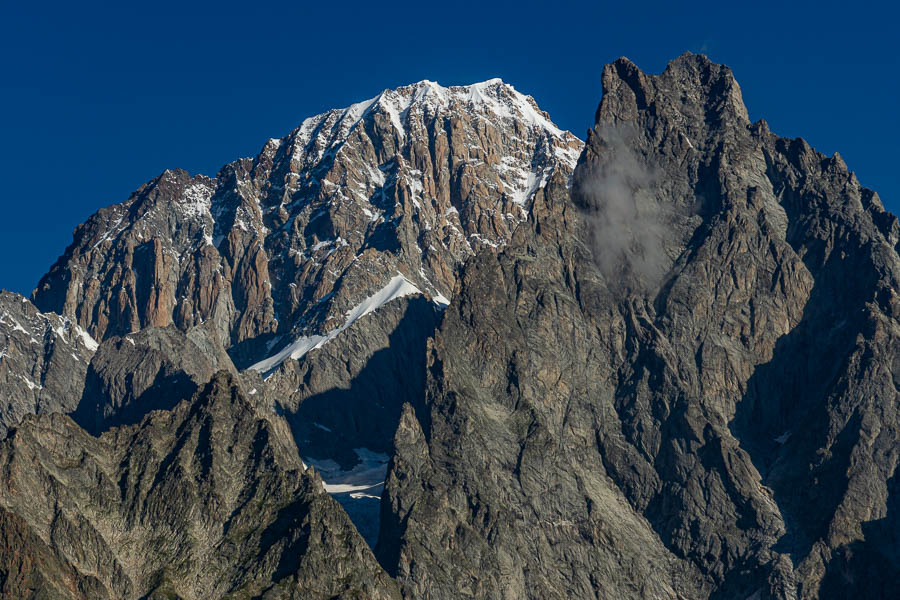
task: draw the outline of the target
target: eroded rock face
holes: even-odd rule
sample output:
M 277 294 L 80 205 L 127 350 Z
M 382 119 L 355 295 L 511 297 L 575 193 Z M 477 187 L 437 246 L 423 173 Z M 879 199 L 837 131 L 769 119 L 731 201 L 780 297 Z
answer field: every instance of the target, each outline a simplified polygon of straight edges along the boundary
M 268 357 L 303 335 L 324 334 L 343 325 L 346 313 L 400 273 L 431 299 L 441 302 L 452 295 L 457 267 L 481 248 L 501 247 L 527 214 L 533 194 L 558 170 L 570 175 L 583 143 L 555 127 L 531 98 L 496 79 L 471 86 L 445 88 L 429 81 L 385 92 L 368 101 L 312 117 L 285 138 L 269 140 L 258 157 L 227 164 L 215 179 L 169 170 L 139 189 L 127 202 L 101 210 L 76 230 L 74 242 L 37 286 L 33 300 L 43 310 L 55 310 L 76 322 L 100 340 L 137 331 L 144 327 L 173 325 L 185 331 L 202 322 L 212 321 L 222 342 L 242 369 Z
M 18 424 L 25 415 L 52 412 L 69 412 L 77 406 L 81 396 L 88 364 L 98 344 L 82 329 L 70 320 L 56 314 L 39 312 L 28 299 L 10 292 L 0 291 L 0 440 L 5 436 L 8 429 Z
M 502 254 L 477 256 L 464 270 L 459 294 L 450 305 L 428 355 L 428 400 L 423 407 L 408 406 L 400 423 L 386 486 L 378 552 L 383 564 L 394 570 L 406 597 L 543 598 L 596 597 L 655 598 L 700 597 L 706 591 L 699 573 L 669 550 L 609 476 L 597 445 L 600 432 L 613 426 L 612 386 L 597 361 L 601 340 L 597 326 L 580 306 L 582 293 L 596 299 L 599 283 L 588 248 L 579 240 L 584 234 L 563 181 L 558 181 L 536 200 L 530 223 L 519 230 Z
M 231 374 L 221 371 L 190 401 L 183 401 L 172 410 L 155 412 L 139 425 L 114 428 L 97 438 L 89 436 L 68 417 L 58 414 L 27 418 L 0 446 L 0 537 L 24 542 L 23 552 L 0 552 L 0 572 L 15 574 L 2 582 L 9 597 L 88 598 L 399 598 L 396 587 L 381 569 L 341 508 L 324 490 L 316 473 L 304 471 L 284 423 L 257 412 Z
M 184 399 L 191 397 L 210 380 L 217 371 L 226 370 L 237 376 L 237 372 L 211 328 L 202 326 L 194 327 L 186 334 L 171 325 L 165 328 L 152 326 L 127 336 L 110 338 L 99 345 L 87 371 L 81 400 L 72 415 L 73 419 L 89 432 L 98 435 L 112 426 L 139 423 L 145 415 L 154 410 L 169 410 Z
M 575 169 L 582 143 L 554 126 L 532 101 L 498 80 L 450 89 L 428 82 L 384 92 L 375 99 L 308 119 L 285 139 L 268 141 L 259 156 L 226 165 L 215 179 L 168 170 L 124 202 L 100 211 L 76 231 L 75 239 L 29 300 L 0 293 L 0 436 L 16 427 L 0 447 L 0 595 L 39 598 L 605 598 L 678 599 L 891 597 L 900 565 L 898 461 L 898 222 L 842 163 L 750 120 L 730 70 L 688 53 L 655 77 L 622 58 L 603 71 L 604 96 Z
M 583 143 L 556 127 L 529 97 L 496 79 L 471 86 L 446 88 L 429 81 L 385 92 L 368 101 L 307 119 L 286 138 L 269 140 L 258 157 L 224 166 L 215 180 L 170 170 L 141 188 L 127 202 L 101 210 L 76 231 L 74 242 L 34 291 L 39 306 L 55 307 L 113 346 L 101 352 L 75 419 L 93 432 L 111 424 L 134 421 L 153 408 L 169 408 L 203 380 L 209 368 L 188 368 L 178 359 L 187 349 L 152 348 L 146 357 L 122 344 L 133 332 L 156 327 L 213 331 L 238 368 L 259 372 L 263 378 L 250 387 L 291 423 L 302 457 L 349 470 L 360 464 L 360 452 L 382 455 L 381 476 L 371 475 L 373 489 L 380 485 L 403 402 L 417 400 L 424 389 L 424 345 L 455 289 L 458 267 L 477 252 L 501 248 L 528 214 L 534 195 L 554 176 L 569 179 Z M 378 508 L 371 489 L 364 499 L 368 540 L 377 538 Z M 140 391 L 125 391 L 132 378 Z
M 604 97 L 578 167 L 571 202 L 561 182 L 536 201 L 529 221 L 498 256 L 483 254 L 469 262 L 430 353 L 427 403 L 404 412 L 386 485 L 379 554 L 409 597 L 489 597 L 778 598 L 887 597 L 900 561 L 896 536 L 880 533 L 897 526 L 898 417 L 894 369 L 898 345 L 898 225 L 872 191 L 862 188 L 838 156 L 826 158 L 801 141 L 778 138 L 762 122 L 750 124 L 731 71 L 699 56 L 684 55 L 658 76 L 647 76 L 624 58 L 604 69 Z

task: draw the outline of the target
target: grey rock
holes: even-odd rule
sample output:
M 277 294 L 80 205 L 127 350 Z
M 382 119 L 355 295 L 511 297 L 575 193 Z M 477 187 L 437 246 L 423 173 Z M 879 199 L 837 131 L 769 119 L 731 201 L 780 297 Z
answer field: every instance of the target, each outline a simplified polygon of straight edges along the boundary
M 559 130 L 529 97 L 498 80 L 447 89 L 429 81 L 384 92 L 372 100 L 312 117 L 283 139 L 268 140 L 259 156 L 225 165 L 215 179 L 169 170 L 139 189 L 126 202 L 103 209 L 76 230 L 73 243 L 39 284 L 32 297 L 39 306 L 60 311 L 115 347 L 104 348 L 88 376 L 88 388 L 74 418 L 95 433 L 110 424 L 134 422 L 152 408 L 169 408 L 209 375 L 207 367 L 190 369 L 192 351 L 171 346 L 143 354 L 116 341 L 148 327 L 173 327 L 188 333 L 202 323 L 240 368 L 260 371 L 262 381 L 247 371 L 248 386 L 290 421 L 303 458 L 333 461 L 345 471 L 359 464 L 357 450 L 388 454 L 403 402 L 418 399 L 424 388 L 424 341 L 433 332 L 442 306 L 454 292 L 459 265 L 477 252 L 503 246 L 529 211 L 534 194 L 556 174 L 569 178 L 583 144 L 570 133 Z M 420 300 L 395 299 L 351 324 L 349 314 L 384 291 L 400 275 Z M 342 500 L 373 543 L 377 534 L 379 507 L 369 496 L 356 503 L 344 495 Z M 329 342 L 304 355 L 292 350 L 300 341 L 326 335 Z
M 8 429 L 18 424 L 25 415 L 52 412 L 68 412 L 76 407 L 81 396 L 88 364 L 96 348 L 96 342 L 83 330 L 68 319 L 52 313 L 40 313 L 27 298 L 7 291 L 0 291 L 0 439 L 4 438 Z
M 183 400 L 190 397 L 208 382 L 217 371 L 226 370 L 237 376 L 236 370 L 211 328 L 200 326 L 193 328 L 186 334 L 172 326 L 164 328 L 150 327 L 126 336 L 109 338 L 100 345 L 92 359 L 86 374 L 81 400 L 72 414 L 73 419 L 88 431 L 96 435 L 112 426 L 139 423 L 145 415 L 154 410 L 168 410 Z
M 597 444 L 601 430 L 614 427 L 613 390 L 599 361 L 600 333 L 581 308 L 578 293 L 594 294 L 598 284 L 589 251 L 579 240 L 578 217 L 569 200 L 565 182 L 558 180 L 536 199 L 531 218 L 500 255 L 483 253 L 466 265 L 461 285 L 429 350 L 427 403 L 407 406 L 397 433 L 383 500 L 382 527 L 377 552 L 382 563 L 398 578 L 406 597 L 451 598 L 694 598 L 706 592 L 701 576 L 689 563 L 675 556 L 611 478 Z M 595 278 L 582 280 L 582 268 Z
M 283 416 L 291 426 L 297 446 L 304 460 L 333 466 L 320 474 L 328 485 L 352 480 L 362 489 L 335 494 L 368 542 L 374 547 L 379 529 L 381 485 L 404 403 L 420 402 L 425 392 L 425 358 L 426 342 L 439 323 L 440 313 L 432 303 L 421 296 L 410 296 L 390 303 L 360 320 L 327 344 L 295 361 L 287 361 L 263 383 L 252 384 L 267 394 L 274 411 Z M 347 473 L 364 468 L 372 469 L 376 464 L 362 465 L 361 454 L 382 456 L 381 470 L 361 479 Z
M 345 313 L 401 272 L 431 299 L 452 294 L 457 266 L 480 248 L 502 246 L 527 213 L 531 197 L 557 169 L 570 174 L 583 144 L 571 134 L 557 129 L 531 98 L 496 79 L 472 86 L 445 88 L 429 81 L 384 92 L 368 101 L 312 117 L 284 138 L 269 140 L 256 158 L 238 160 L 222 168 L 216 179 L 169 170 L 140 188 L 126 202 L 103 209 L 76 230 L 73 242 L 32 294 L 37 307 L 65 315 L 100 340 L 154 326 L 174 325 L 183 331 L 210 320 L 238 366 L 244 368 L 285 347 L 301 335 L 322 334 L 342 325 Z
M 324 490 L 316 473 L 304 470 L 285 424 L 262 414 L 246 399 L 233 376 L 222 370 L 190 401 L 182 402 L 172 410 L 154 412 L 138 425 L 113 428 L 98 438 L 88 435 L 67 416 L 55 414 L 27 418 L 0 446 L 0 536 L 28 541 L 23 553 L 0 552 L 0 572 L 14 574 L 3 582 L 12 597 L 75 598 L 399 598 L 395 585 L 382 570 L 339 506 Z
M 604 94 L 584 147 L 570 134 L 558 130 L 531 100 L 498 81 L 452 89 L 425 82 L 307 120 L 286 138 L 268 141 L 260 155 L 225 166 L 215 180 L 170 170 L 137 191 L 127 202 L 102 210 L 76 231 L 74 242 L 33 292 L 37 309 L 19 296 L 0 294 L 0 341 L 15 353 L 0 358 L 4 426 L 17 426 L 0 450 L 0 592 L 13 597 L 288 597 L 762 599 L 892 597 L 900 565 L 897 392 L 900 224 L 842 162 L 751 122 L 730 69 L 687 53 L 653 76 L 623 58 L 603 70 Z M 103 341 L 96 353 L 79 327 Z
M 404 412 L 387 478 L 378 554 L 409 597 L 833 598 L 890 596 L 900 561 L 896 532 L 898 417 L 894 376 L 898 343 L 898 225 L 873 192 L 861 186 L 839 156 L 824 157 L 802 141 L 779 138 L 762 122 L 751 124 L 730 70 L 689 53 L 672 62 L 663 74 L 650 77 L 622 58 L 603 72 L 604 96 L 574 177 L 571 201 L 561 181 L 535 202 L 530 218 L 499 255 L 481 254 L 470 261 L 430 352 L 427 401 Z

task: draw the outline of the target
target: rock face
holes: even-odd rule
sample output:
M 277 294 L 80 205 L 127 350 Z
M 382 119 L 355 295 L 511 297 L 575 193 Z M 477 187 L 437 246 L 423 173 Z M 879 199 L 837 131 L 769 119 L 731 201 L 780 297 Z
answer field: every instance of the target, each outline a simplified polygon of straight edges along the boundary
M 29 300 L 0 293 L 0 438 L 0 509 L 0 596 L 31 598 L 449 598 L 802 599 L 893 597 L 900 568 L 900 416 L 896 397 L 900 364 L 900 224 L 842 162 L 751 122 L 730 70 L 688 53 L 653 77 L 623 58 L 603 69 L 604 94 L 586 144 L 556 128 L 532 100 L 497 80 L 449 89 L 427 81 L 306 120 L 290 136 L 268 142 L 258 157 L 227 164 L 214 179 L 170 170 L 87 221 Z
M 227 370 L 236 375 L 236 370 L 210 328 L 199 326 L 185 334 L 170 326 L 165 328 L 153 327 L 119 338 L 111 338 L 100 345 L 88 369 L 81 400 L 71 416 L 87 431 L 97 435 L 112 426 L 139 423 L 145 415 L 153 410 L 171 409 L 180 401 L 191 396 L 208 382 L 218 370 Z
M 285 138 L 269 140 L 256 158 L 239 160 L 223 167 L 216 179 L 169 170 L 140 188 L 127 202 L 101 210 L 76 230 L 74 242 L 38 285 L 33 298 L 39 308 L 67 316 L 100 340 L 152 326 L 174 325 L 184 331 L 201 322 L 213 321 L 221 341 L 242 368 L 262 360 L 302 336 L 327 333 L 345 324 L 347 312 L 400 274 L 439 304 L 452 294 L 457 266 L 481 248 L 502 246 L 527 213 L 533 195 L 558 169 L 570 174 L 583 145 L 579 139 L 558 129 L 532 100 L 497 79 L 470 86 L 445 88 L 429 81 L 385 92 L 368 101 L 310 118 Z
M 530 98 L 497 79 L 470 86 L 445 88 L 429 81 L 385 92 L 368 101 L 313 117 L 283 139 L 269 140 L 258 157 L 226 165 L 215 180 L 170 170 L 138 190 L 127 202 L 101 210 L 76 231 L 74 242 L 38 285 L 33 298 L 39 306 L 62 312 L 102 340 L 115 340 L 149 327 L 173 327 L 187 333 L 202 323 L 205 331 L 212 331 L 238 367 L 261 372 L 267 381 L 255 386 L 290 423 L 304 458 L 335 467 L 322 471 L 328 482 L 360 464 L 359 451 L 384 457 L 379 473 L 373 470 L 366 489 L 380 486 L 403 402 L 417 399 L 424 389 L 424 345 L 454 289 L 458 267 L 478 251 L 502 247 L 529 211 L 534 194 L 555 175 L 570 177 L 583 143 L 557 128 Z M 208 368 L 187 372 L 174 356 L 162 375 L 174 386 L 176 372 L 187 385 L 180 396 L 156 385 L 161 357 L 148 363 L 132 347 L 130 360 L 117 356 L 126 346 L 120 341 L 99 357 L 75 420 L 95 432 L 105 424 L 136 421 L 149 409 L 170 407 L 207 376 Z M 368 540 L 377 537 L 378 507 L 369 489 L 360 523 L 367 522 Z M 134 414 L 110 421 L 110 411 L 126 410 L 133 404 Z M 132 376 L 143 381 L 140 392 L 125 391 Z M 135 398 L 152 382 L 150 395 L 135 403 Z M 112 368 L 118 373 L 116 383 L 100 371 Z M 130 374 L 140 361 L 140 374 Z
M 68 417 L 58 414 L 27 418 L 0 447 L 0 531 L 6 539 L 23 544 L 24 552 L 0 551 L 3 597 L 30 598 L 399 598 L 395 584 L 385 574 L 338 504 L 325 492 L 315 472 L 304 472 L 286 427 L 257 413 L 231 375 L 222 371 L 192 398 L 169 411 L 154 412 L 139 425 L 114 428 L 97 438 L 89 436 Z
M 862 187 L 840 158 L 816 154 L 803 140 L 778 139 L 763 122 L 750 124 L 731 71 L 699 56 L 684 55 L 658 76 L 647 76 L 624 58 L 603 70 L 604 96 L 578 166 L 570 202 L 561 181 L 548 190 L 503 252 L 470 260 L 428 356 L 427 402 L 407 409 L 398 430 L 385 493 L 379 555 L 409 597 L 841 598 L 890 596 L 900 565 L 897 522 L 898 405 L 896 391 L 898 288 L 897 219 L 884 211 L 875 193 Z
M 10 292 L 0 291 L 0 439 L 4 438 L 8 429 L 18 424 L 25 415 L 50 412 L 69 412 L 77 406 L 82 393 L 86 371 L 97 344 L 85 331 L 66 318 L 56 314 L 39 312 L 28 299 Z
M 581 293 L 597 302 L 600 285 L 588 248 L 580 240 L 586 234 L 562 181 L 556 181 L 535 202 L 532 217 L 500 255 L 483 254 L 466 265 L 459 290 L 428 353 L 428 399 L 422 407 L 407 405 L 398 429 L 384 497 L 379 557 L 398 579 L 408 598 L 572 598 L 576 597 L 693 598 L 709 594 L 698 571 L 670 551 L 644 517 L 632 508 L 627 495 L 609 478 L 598 443 L 603 431 L 614 428 L 613 390 L 597 358 L 602 357 L 598 327 L 582 309 Z

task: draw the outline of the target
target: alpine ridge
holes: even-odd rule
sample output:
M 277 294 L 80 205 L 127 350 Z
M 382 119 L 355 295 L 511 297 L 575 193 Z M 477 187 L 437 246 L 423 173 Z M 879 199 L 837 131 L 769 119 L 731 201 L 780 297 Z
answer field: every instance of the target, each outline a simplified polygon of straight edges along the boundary
M 900 354 L 900 224 L 836 155 L 826 158 L 801 139 L 778 138 L 764 121 L 751 122 L 731 70 L 688 52 L 651 76 L 623 57 L 602 69 L 603 95 L 585 142 L 555 126 L 534 100 L 498 79 L 452 88 L 424 81 L 306 119 L 285 138 L 268 140 L 258 155 L 225 165 L 214 178 L 171 169 L 87 220 L 29 298 L 0 294 L 0 598 L 428 598 L 564 598 L 797 600 L 893 597 L 900 566 L 900 418 L 897 395 Z

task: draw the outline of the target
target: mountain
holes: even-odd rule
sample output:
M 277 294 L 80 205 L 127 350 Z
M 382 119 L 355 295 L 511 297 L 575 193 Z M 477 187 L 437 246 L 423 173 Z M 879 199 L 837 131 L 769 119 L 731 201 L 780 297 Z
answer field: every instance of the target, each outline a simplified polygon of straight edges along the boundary
M 339 505 L 328 496 L 315 472 L 305 472 L 286 427 L 257 413 L 227 372 L 221 371 L 189 401 L 182 401 L 172 410 L 152 413 L 138 425 L 115 428 L 96 438 L 83 431 L 68 417 L 57 413 L 29 418 L 0 445 L 0 463 L 4 475 L 0 487 L 0 529 L 6 537 L 26 541 L 22 546 L 5 546 L 0 552 L 3 574 L 0 587 L 4 597 L 121 598 L 399 598 L 394 582 L 383 572 Z
M 409 367 L 422 362 L 424 343 L 454 291 L 458 267 L 478 250 L 500 248 L 527 214 L 533 196 L 557 170 L 570 177 L 583 142 L 557 128 L 532 99 L 497 79 L 469 86 L 447 88 L 428 81 L 384 92 L 365 102 L 309 118 L 285 138 L 269 140 L 256 158 L 239 160 L 222 168 L 216 179 L 169 170 L 142 187 L 124 203 L 101 210 L 75 231 L 74 241 L 39 284 L 32 297 L 37 306 L 63 314 L 102 341 L 152 327 L 174 327 L 186 333 L 201 324 L 213 331 L 238 367 L 262 372 L 274 409 L 288 418 L 305 459 L 327 467 L 322 473 L 341 484 L 363 455 L 380 457 L 372 485 L 381 484 L 402 404 L 424 393 L 424 369 Z M 358 499 L 365 504 L 370 541 L 377 535 L 378 502 L 371 497 Z
M 900 566 L 897 513 L 898 411 L 895 373 L 898 359 L 898 225 L 873 192 L 862 187 L 840 158 L 818 154 L 803 141 L 778 138 L 762 122 L 750 123 L 731 71 L 700 56 L 684 55 L 658 76 L 648 76 L 624 58 L 603 69 L 604 95 L 569 191 L 553 183 L 502 253 L 479 255 L 465 265 L 459 290 L 429 348 L 426 407 L 404 412 L 386 484 L 379 555 L 409 597 L 830 598 L 890 598 Z
M 284 139 L 268 141 L 259 156 L 225 165 L 215 179 L 168 170 L 126 200 L 92 215 L 29 299 L 0 294 L 0 420 L 7 429 L 0 458 L 0 595 L 30 598 L 480 598 L 789 599 L 891 597 L 900 570 L 898 373 L 900 225 L 837 155 L 825 157 L 802 140 L 780 138 L 762 121 L 751 123 L 732 71 L 689 52 L 651 76 L 624 58 L 602 69 L 603 95 L 585 143 L 557 128 L 532 99 L 499 80 L 448 88 L 426 81 L 308 119 Z
M 183 330 L 212 319 L 222 343 L 241 365 L 271 371 L 289 355 L 296 360 L 303 354 L 300 336 L 323 335 L 349 324 L 345 314 L 399 275 L 438 304 L 445 305 L 455 283 L 455 270 L 479 249 L 502 246 L 527 213 L 531 197 L 559 168 L 571 174 L 583 143 L 554 126 L 533 100 L 498 79 L 470 86 L 445 88 L 429 81 L 385 92 L 370 100 L 309 118 L 285 138 L 269 140 L 256 158 L 239 160 L 223 167 L 215 179 L 170 170 L 144 185 L 125 202 L 99 211 L 75 232 L 74 241 L 38 285 L 33 300 L 42 311 L 54 311 L 71 319 L 99 340 L 153 326 L 175 325 Z

